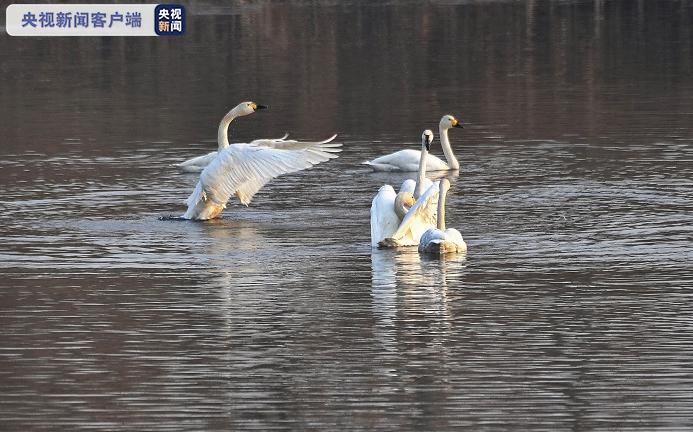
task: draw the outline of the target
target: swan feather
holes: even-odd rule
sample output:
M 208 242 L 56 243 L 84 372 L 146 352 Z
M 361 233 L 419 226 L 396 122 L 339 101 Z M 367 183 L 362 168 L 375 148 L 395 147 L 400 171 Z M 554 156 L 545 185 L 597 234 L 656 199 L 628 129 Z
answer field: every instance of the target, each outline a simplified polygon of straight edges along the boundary
M 371 244 L 374 247 L 378 246 L 379 241 L 392 235 L 399 226 L 400 220 L 396 213 L 393 210 L 395 204 L 396 194 L 392 186 L 388 185 L 383 185 L 373 199 L 370 212 Z

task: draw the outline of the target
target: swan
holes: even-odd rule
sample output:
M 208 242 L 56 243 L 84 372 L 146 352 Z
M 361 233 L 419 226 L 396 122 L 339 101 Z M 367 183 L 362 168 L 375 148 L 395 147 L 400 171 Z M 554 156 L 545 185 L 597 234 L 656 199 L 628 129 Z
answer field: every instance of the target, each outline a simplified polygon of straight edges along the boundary
M 218 151 L 209 152 L 208 154 L 191 158 L 175 165 L 183 172 L 200 172 L 217 156 L 218 152 L 229 146 L 228 135 L 228 129 L 230 124 L 235 118 L 251 114 L 258 110 L 268 109 L 268 107 L 251 102 L 242 102 L 227 113 L 219 124 L 217 140 L 218 144 Z M 281 138 L 257 139 L 248 143 L 261 146 L 265 146 L 282 142 L 287 140 L 289 134 L 285 133 Z M 321 143 L 326 143 L 333 140 L 337 136 L 336 134 Z
M 435 156 L 431 155 L 427 158 L 426 170 L 431 171 L 459 170 L 459 162 L 455 157 L 451 147 L 447 131 L 451 128 L 463 128 L 462 124 L 452 115 L 448 114 L 442 117 L 439 123 L 439 131 L 441 144 L 447 163 Z M 375 171 L 417 171 L 420 157 L 420 152 L 412 149 L 404 149 L 363 163 L 368 165 Z
M 396 233 L 405 217 L 406 208 L 402 211 L 401 203 L 394 202 L 394 191 L 390 185 L 384 185 L 373 200 L 371 211 L 371 246 L 392 247 L 404 245 L 399 243 L 414 245 L 418 244 L 418 237 L 428 228 L 432 226 L 435 220 L 435 212 L 429 209 L 435 209 L 435 198 L 427 198 L 425 203 L 420 203 L 419 207 L 422 207 L 415 222 L 409 225 L 414 227 L 405 231 L 398 237 L 398 244 L 392 244 L 384 241 Z M 423 187 L 429 187 L 433 183 L 425 177 L 426 169 L 426 160 L 433 138 L 433 132 L 427 129 L 423 132 L 421 137 L 422 141 L 418 171 L 417 180 L 407 179 L 402 184 L 398 195 L 407 194 L 413 198 L 408 204 L 412 208 L 418 201 L 414 202 L 414 199 L 421 199 Z M 430 211 L 423 211 L 424 207 Z M 387 225 L 383 224 L 386 219 Z M 387 218 L 383 215 L 387 213 Z
M 318 142 L 302 142 L 294 140 L 258 140 L 245 144 L 229 144 L 225 134 L 229 116 L 237 107 L 224 117 L 219 129 L 220 139 L 224 145 L 214 158 L 203 170 L 195 188 L 187 200 L 188 209 L 181 218 L 196 220 L 206 220 L 218 217 L 222 212 L 231 196 L 235 195 L 243 205 L 248 206 L 254 195 L 267 183 L 277 176 L 310 168 L 315 165 L 338 157 L 337 153 L 341 152 L 341 144 L 331 142 L 336 135 L 327 140 Z M 260 106 L 251 101 L 241 110 L 256 109 Z M 222 138 L 222 128 L 224 133 Z
M 463 252 L 467 252 L 467 246 L 460 232 L 453 228 L 445 229 L 445 201 L 447 192 L 450 187 L 450 182 L 446 179 L 441 179 L 439 186 L 439 190 L 437 224 L 437 228 L 432 228 L 426 231 L 422 236 L 419 244 L 418 251 L 424 253 L 440 255 L 448 253 Z
M 216 157 L 217 153 L 225 148 L 229 146 L 228 135 L 228 129 L 231 122 L 238 117 L 250 115 L 258 110 L 267 109 L 267 106 L 257 104 L 253 102 L 242 102 L 228 112 L 222 119 L 219 125 L 217 139 L 218 147 L 218 151 L 214 151 L 204 155 L 192 158 L 176 165 L 183 171 L 188 172 L 200 172 Z M 284 138 L 289 137 L 286 134 Z

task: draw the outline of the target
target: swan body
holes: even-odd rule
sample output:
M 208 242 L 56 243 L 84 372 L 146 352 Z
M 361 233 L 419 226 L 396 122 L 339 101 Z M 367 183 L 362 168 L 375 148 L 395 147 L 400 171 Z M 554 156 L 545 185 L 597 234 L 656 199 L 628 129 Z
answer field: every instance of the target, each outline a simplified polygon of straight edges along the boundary
M 443 255 L 449 253 L 459 253 L 467 251 L 467 246 L 460 232 L 453 228 L 449 228 L 444 231 L 437 229 L 431 229 L 425 232 L 421 238 L 420 243 L 418 248 L 419 252 L 436 255 Z
M 439 185 L 439 194 L 437 224 L 437 228 L 428 229 L 422 236 L 418 248 L 419 252 L 437 255 L 443 255 L 449 253 L 467 252 L 467 246 L 460 232 L 453 228 L 445 229 L 445 201 L 447 192 L 451 186 L 447 179 L 442 179 Z
M 303 170 L 325 161 L 338 157 L 337 153 L 341 152 L 341 144 L 331 142 L 336 135 L 328 140 L 317 142 L 302 142 L 294 140 L 259 140 L 246 144 L 228 144 L 225 125 L 223 137 L 221 129 L 226 120 L 221 121 L 219 137 L 223 147 L 203 170 L 195 188 L 187 200 L 188 207 L 182 219 L 206 220 L 218 217 L 226 206 L 229 199 L 234 195 L 246 206 L 250 203 L 253 197 L 264 185 L 277 176 Z M 261 106 L 249 101 L 247 107 L 254 110 Z
M 419 150 L 405 149 L 390 154 L 379 157 L 370 161 L 363 162 L 368 165 L 375 171 L 395 171 L 414 172 L 418 170 L 421 153 Z M 433 155 L 429 155 L 426 162 L 426 171 L 436 171 L 449 170 L 448 164 L 437 157 Z
M 439 126 L 439 130 L 441 145 L 445 155 L 446 162 L 435 156 L 431 155 L 427 156 L 426 167 L 426 171 L 440 171 L 455 170 L 459 169 L 459 163 L 454 154 L 451 147 L 447 131 L 451 128 L 463 128 L 462 124 L 452 115 L 447 114 L 440 119 Z M 417 171 L 419 166 L 419 162 L 421 155 L 420 151 L 409 149 L 404 149 L 363 163 L 368 165 L 375 171 Z

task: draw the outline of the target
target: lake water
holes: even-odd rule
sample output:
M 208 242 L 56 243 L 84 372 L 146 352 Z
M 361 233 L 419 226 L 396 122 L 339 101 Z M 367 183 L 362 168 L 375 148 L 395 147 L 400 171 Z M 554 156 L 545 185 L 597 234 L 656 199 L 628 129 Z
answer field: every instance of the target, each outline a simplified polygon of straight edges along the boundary
M 180 38 L 0 38 L 0 422 L 2 431 L 55 430 L 380 430 L 669 431 L 693 429 L 693 7 L 691 1 L 368 2 L 287 2 L 188 3 L 188 35 Z M 448 225 L 461 230 L 470 252 L 440 260 L 421 257 L 414 251 L 370 250 L 369 203 L 382 183 L 399 184 L 408 175 L 372 173 L 359 162 L 403 147 L 417 148 L 423 128 L 435 128 L 442 113 L 454 113 L 466 126 L 449 134 L 462 166 L 448 197 Z M 231 127 L 231 142 L 291 134 L 299 139 L 325 138 L 336 132 L 345 149 L 340 158 L 269 183 L 247 209 L 233 200 L 220 220 L 201 223 L 158 220 L 162 216 L 180 214 L 198 176 L 179 173 L 172 164 L 215 149 L 216 127 L 223 113 L 244 99 L 267 104 L 270 110 L 237 120 Z M 437 139 L 432 152 L 442 155 Z

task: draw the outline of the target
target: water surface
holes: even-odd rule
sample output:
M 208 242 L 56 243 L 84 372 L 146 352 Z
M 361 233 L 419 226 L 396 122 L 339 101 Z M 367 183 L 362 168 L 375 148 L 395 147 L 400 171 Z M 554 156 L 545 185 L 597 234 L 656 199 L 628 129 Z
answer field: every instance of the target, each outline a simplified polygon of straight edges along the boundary
M 0 232 L 0 416 L 3 430 L 460 430 L 690 430 L 693 426 L 693 274 L 691 270 L 693 226 L 693 77 L 691 63 L 693 6 L 688 2 L 325 2 L 190 4 L 189 34 L 182 38 L 0 38 Z M 406 174 L 372 174 L 359 162 L 404 147 L 416 147 L 421 133 L 448 111 L 460 117 L 466 129 L 450 131 L 462 167 L 448 198 L 448 225 L 462 231 L 470 253 L 434 261 L 411 251 L 371 251 L 368 223 L 370 200 L 382 183 L 399 184 Z M 215 148 L 216 124 L 229 107 L 249 98 L 272 108 L 233 123 L 231 141 L 292 134 L 296 138 L 324 138 L 337 131 L 345 149 L 340 159 L 270 182 L 247 208 L 233 201 L 220 220 L 203 223 L 160 221 L 161 216 L 181 214 L 197 176 L 178 173 L 172 164 Z

